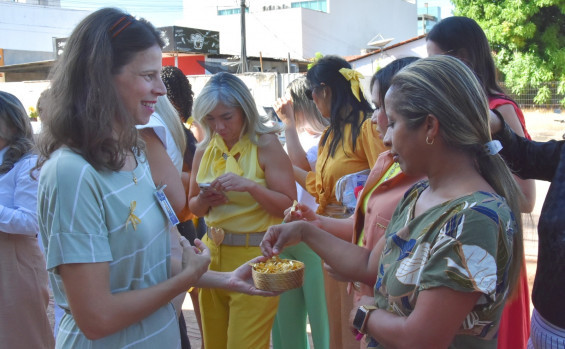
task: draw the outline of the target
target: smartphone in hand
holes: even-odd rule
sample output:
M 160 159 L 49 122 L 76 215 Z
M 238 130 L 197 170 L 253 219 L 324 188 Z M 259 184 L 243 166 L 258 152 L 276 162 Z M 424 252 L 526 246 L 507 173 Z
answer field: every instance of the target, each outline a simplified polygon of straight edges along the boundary
M 199 183 L 198 185 L 201 191 L 211 191 L 215 193 L 220 194 L 225 196 L 225 194 L 223 191 L 219 191 L 212 187 L 211 184 L 212 183 Z

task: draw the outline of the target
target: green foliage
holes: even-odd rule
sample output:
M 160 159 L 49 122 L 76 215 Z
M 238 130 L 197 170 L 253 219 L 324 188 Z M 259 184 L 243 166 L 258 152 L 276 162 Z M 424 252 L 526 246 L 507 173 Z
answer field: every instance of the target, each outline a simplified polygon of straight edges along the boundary
M 28 115 L 31 120 L 33 121 L 37 120 L 39 116 L 37 110 L 33 107 L 29 107 L 28 109 L 29 113 Z
M 308 70 L 312 68 L 318 61 L 320 59 L 323 57 L 323 54 L 319 52 L 316 52 L 314 57 L 311 63 L 308 64 L 307 67 Z
M 454 13 L 459 16 L 465 16 L 475 19 L 484 30 L 492 48 L 497 66 L 502 74 L 501 78 L 513 93 L 521 93 L 528 84 L 539 88 L 542 83 L 558 81 L 558 93 L 562 93 L 565 89 L 565 0 L 451 0 L 455 7 Z M 551 100 L 551 91 L 547 88 L 540 88 L 534 100 L 537 104 Z M 560 102 L 565 106 L 564 101 Z

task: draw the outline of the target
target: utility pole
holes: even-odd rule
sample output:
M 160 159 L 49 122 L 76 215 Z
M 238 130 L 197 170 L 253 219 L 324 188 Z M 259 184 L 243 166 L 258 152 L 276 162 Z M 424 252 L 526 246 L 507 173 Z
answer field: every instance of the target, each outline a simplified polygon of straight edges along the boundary
M 245 11 L 246 9 L 245 0 L 241 0 L 240 4 L 241 18 L 241 71 L 239 72 L 243 73 L 247 72 L 247 67 L 246 46 L 246 40 L 245 19 Z
M 423 4 L 426 10 L 426 14 L 423 14 L 422 17 L 422 34 L 426 34 L 426 21 L 428 14 L 428 4 L 427 2 Z

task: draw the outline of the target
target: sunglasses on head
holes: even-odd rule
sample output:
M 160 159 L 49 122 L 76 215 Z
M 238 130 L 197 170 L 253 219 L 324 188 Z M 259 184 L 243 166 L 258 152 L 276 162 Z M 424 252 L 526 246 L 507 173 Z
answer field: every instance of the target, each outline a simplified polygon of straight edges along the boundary
M 323 87 L 326 85 L 322 83 L 322 84 L 312 88 L 306 89 L 305 92 L 306 97 L 310 100 L 314 100 L 313 99 L 312 93 L 318 88 Z

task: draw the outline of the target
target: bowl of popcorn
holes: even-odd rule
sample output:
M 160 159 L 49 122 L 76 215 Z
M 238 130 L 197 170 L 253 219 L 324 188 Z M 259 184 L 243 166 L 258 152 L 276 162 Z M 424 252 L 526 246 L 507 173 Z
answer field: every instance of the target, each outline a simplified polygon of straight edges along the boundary
M 265 261 L 257 263 L 252 263 L 252 277 L 256 288 L 263 290 L 279 292 L 301 287 L 303 285 L 304 277 L 304 263 L 299 261 L 287 259 L 282 259 L 277 256 L 275 256 Z

